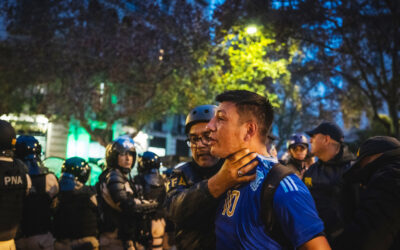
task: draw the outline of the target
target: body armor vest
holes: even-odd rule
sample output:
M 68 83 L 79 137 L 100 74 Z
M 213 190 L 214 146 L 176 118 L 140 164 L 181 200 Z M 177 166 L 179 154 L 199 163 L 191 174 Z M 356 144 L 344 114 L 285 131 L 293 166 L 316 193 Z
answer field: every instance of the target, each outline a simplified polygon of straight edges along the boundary
M 42 174 L 40 175 L 35 175 L 31 176 L 32 183 L 32 187 L 25 201 L 23 211 L 23 218 L 21 224 L 22 237 L 26 237 L 47 233 L 51 230 L 51 205 L 52 199 L 46 191 L 46 174 Z
M 109 168 L 102 173 L 99 177 L 99 181 L 97 184 L 97 190 L 101 223 L 100 228 L 100 232 L 111 232 L 118 228 L 118 238 L 124 241 L 133 239 L 137 228 L 135 227 L 136 215 L 134 208 L 133 194 L 127 194 L 126 199 L 119 201 L 119 208 L 118 210 L 110 206 L 103 197 L 103 189 L 108 182 L 114 183 L 111 185 L 122 187 L 128 185 L 133 189 L 133 185 L 129 179 L 117 169 L 113 169 Z M 111 197 L 117 197 L 121 195 L 117 192 L 126 192 L 124 190 L 117 188 L 115 189 L 109 189 L 108 191 Z
M 96 185 L 97 195 L 98 204 L 100 213 L 100 223 L 99 228 L 100 232 L 112 232 L 118 227 L 119 223 L 120 212 L 117 211 L 109 206 L 102 196 L 102 191 L 100 185 L 105 184 L 106 182 L 106 178 L 107 174 L 111 171 L 111 169 L 107 169 L 99 176 L 99 180 Z
M 59 201 L 54 218 L 55 235 L 57 239 L 77 239 L 90 236 L 97 236 L 97 208 L 89 198 L 95 194 L 88 186 L 84 186 L 80 189 L 71 191 L 63 191 L 59 193 Z
M 17 229 L 22 216 L 22 211 L 24 198 L 26 194 L 27 185 L 27 181 L 25 168 L 22 162 L 13 160 L 13 162 L 0 161 L 0 241 L 5 241 L 15 238 Z
M 144 174 L 141 174 L 136 176 L 134 180 L 135 184 L 139 184 L 141 187 L 142 194 L 145 200 L 154 200 L 158 201 L 165 196 L 165 188 L 164 181 L 160 174 L 156 173 L 148 173 Z

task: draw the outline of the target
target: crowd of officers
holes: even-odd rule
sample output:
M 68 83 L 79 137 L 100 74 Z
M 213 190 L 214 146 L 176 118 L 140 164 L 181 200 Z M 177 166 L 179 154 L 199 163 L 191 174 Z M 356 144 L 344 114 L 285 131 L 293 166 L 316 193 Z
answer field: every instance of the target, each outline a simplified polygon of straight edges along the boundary
M 215 212 L 220 201 L 211 191 L 209 180 L 220 170 L 225 161 L 211 155 L 208 140 L 207 124 L 214 116 L 216 107 L 212 105 L 203 105 L 195 108 L 187 116 L 185 129 L 192 155 L 192 161 L 181 164 L 174 168 L 167 181 L 159 174 L 160 160 L 156 154 L 147 151 L 138 157 L 133 140 L 128 137 L 119 137 L 106 148 L 106 166 L 95 187 L 85 185 L 90 175 L 90 167 L 84 159 L 77 157 L 69 158 L 64 162 L 60 179 L 43 167 L 40 159 L 41 149 L 37 140 L 32 136 L 21 135 L 16 139 L 15 131 L 8 122 L 0 120 L 0 249 L 163 249 L 173 244 L 178 249 L 215 249 Z M 318 214 L 324 224 L 324 235 L 333 249 L 400 249 L 400 143 L 396 138 L 382 136 L 372 137 L 362 144 L 356 157 L 350 153 L 344 143 L 343 131 L 333 122 L 324 122 L 312 130 L 305 132 L 311 139 L 300 133 L 293 135 L 288 139 L 286 156 L 279 160 L 280 164 L 291 167 L 308 188 L 314 200 Z M 133 178 L 130 173 L 137 160 L 138 175 Z M 273 157 L 272 137 L 270 135 L 269 152 Z
M 91 169 L 87 162 L 78 156 L 64 160 L 59 180 L 42 165 L 41 156 L 41 147 L 37 139 L 32 136 L 22 135 L 17 138 L 13 127 L 6 121 L 0 119 L 0 249 L 110 249 L 162 249 L 165 226 L 163 203 L 166 194 L 165 190 L 164 179 L 159 173 L 160 163 L 159 157 L 151 152 L 145 152 L 138 157 L 138 174 L 133 179 L 130 173 L 136 161 L 137 155 L 134 142 L 130 137 L 124 136 L 118 138 L 106 148 L 106 157 L 107 167 L 102 173 L 96 186 L 90 186 L 86 185 L 90 175 Z

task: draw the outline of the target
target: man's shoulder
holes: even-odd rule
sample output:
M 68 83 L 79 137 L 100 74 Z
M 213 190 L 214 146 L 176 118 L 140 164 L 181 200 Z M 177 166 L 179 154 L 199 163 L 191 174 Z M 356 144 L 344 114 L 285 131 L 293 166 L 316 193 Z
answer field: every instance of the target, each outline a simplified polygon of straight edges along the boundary
M 300 193 L 304 192 L 308 193 L 308 190 L 303 181 L 295 174 L 291 174 L 287 176 L 280 181 L 279 186 L 280 192 L 278 192 L 278 194 L 281 193 L 281 194 L 294 192 L 300 192 Z
M 178 187 L 185 187 L 193 183 L 195 176 L 195 175 L 192 162 L 182 162 L 175 166 L 170 177 L 168 179 L 168 190 Z
M 273 157 L 268 156 L 264 156 L 259 154 L 258 153 L 257 158 L 259 162 L 258 166 L 263 167 L 269 169 L 271 169 L 275 164 L 279 163 L 277 159 Z
M 173 172 L 178 172 L 185 171 L 187 169 L 191 169 L 192 167 L 192 162 L 180 162 L 182 163 L 178 163 L 173 169 Z
M 304 173 L 303 176 L 303 178 L 307 176 L 309 177 L 310 176 L 320 167 L 321 163 L 321 161 L 319 160 L 311 165 L 310 166 Z

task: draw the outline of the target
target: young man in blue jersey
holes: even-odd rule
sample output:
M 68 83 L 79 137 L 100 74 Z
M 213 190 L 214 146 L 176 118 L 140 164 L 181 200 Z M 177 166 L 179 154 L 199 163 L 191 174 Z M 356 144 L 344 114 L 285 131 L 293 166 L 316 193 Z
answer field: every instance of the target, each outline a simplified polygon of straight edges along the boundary
M 323 223 L 318 216 L 314 202 L 308 190 L 301 180 L 294 174 L 289 175 L 282 180 L 276 190 L 273 199 L 274 218 L 280 227 L 280 237 L 288 240 L 282 241 L 271 235 L 276 235 L 276 233 L 268 232 L 262 219 L 261 202 L 261 193 L 264 181 L 273 165 L 278 161 L 268 155 L 266 146 L 267 136 L 270 130 L 273 118 L 272 106 L 266 98 L 252 92 L 242 90 L 226 91 L 215 99 L 220 103 L 213 119 L 206 125 L 210 132 L 210 139 L 211 153 L 217 157 L 224 158 L 228 161 L 240 163 L 240 159 L 249 152 L 256 153 L 258 164 L 256 168 L 247 166 L 240 168 L 228 168 L 223 166 L 218 173 L 208 180 L 208 184 L 211 195 L 222 198 L 216 213 L 215 230 L 217 241 L 217 249 L 279 249 L 286 248 L 288 243 L 290 248 L 309 249 L 330 249 L 329 244 L 323 234 Z M 255 179 L 248 183 L 237 185 L 232 188 L 229 182 L 234 174 L 247 180 L 250 176 Z M 232 166 L 236 164 L 228 164 L 224 166 Z

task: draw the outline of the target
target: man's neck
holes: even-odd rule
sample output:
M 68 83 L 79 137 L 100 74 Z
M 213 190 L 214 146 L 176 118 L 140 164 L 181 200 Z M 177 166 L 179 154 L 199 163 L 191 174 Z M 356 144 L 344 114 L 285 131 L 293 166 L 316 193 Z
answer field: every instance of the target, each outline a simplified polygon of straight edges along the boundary
M 340 147 L 338 148 L 334 146 L 330 145 L 332 146 L 328 146 L 325 152 L 319 157 L 318 158 L 324 162 L 327 162 L 334 158 L 340 151 Z
M 269 157 L 270 155 L 267 150 L 267 148 L 265 144 L 259 143 L 253 143 L 249 145 L 248 149 L 252 152 L 254 152 L 261 155 Z

